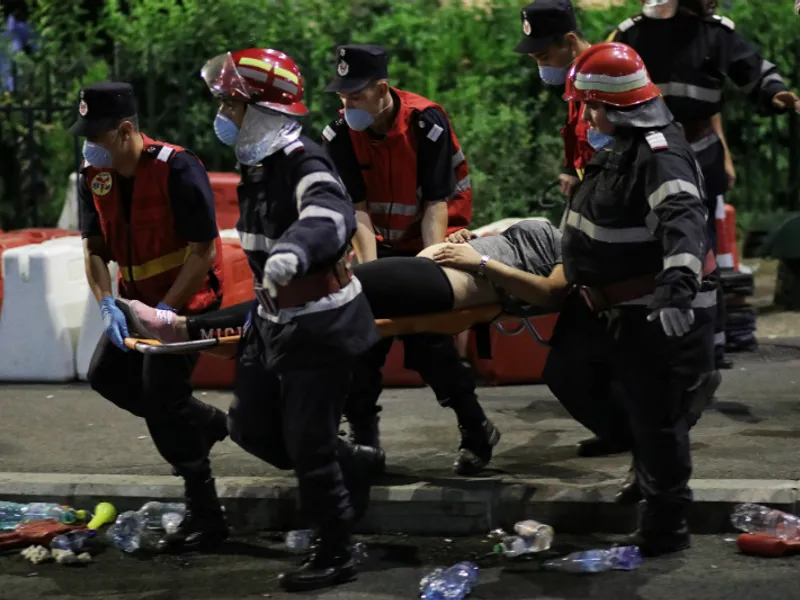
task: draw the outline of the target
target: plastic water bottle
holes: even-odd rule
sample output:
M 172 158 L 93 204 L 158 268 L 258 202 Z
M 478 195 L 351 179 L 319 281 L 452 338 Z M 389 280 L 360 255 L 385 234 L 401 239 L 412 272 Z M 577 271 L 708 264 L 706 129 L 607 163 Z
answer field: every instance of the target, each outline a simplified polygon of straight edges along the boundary
M 296 530 L 287 532 L 285 536 L 285 544 L 287 549 L 295 553 L 300 553 L 309 549 L 313 543 L 315 535 L 313 530 L 307 529 L 303 530 Z
M 69 532 L 65 534 L 54 537 L 50 545 L 50 550 L 56 550 L 71 551 L 76 554 L 82 553 L 88 550 L 90 541 L 96 536 L 97 532 L 94 530 L 79 530 Z
M 137 512 L 141 517 L 144 528 L 151 531 L 156 531 L 167 530 L 167 533 L 172 533 L 178 527 L 185 517 L 186 511 L 186 506 L 182 503 L 168 503 L 156 501 L 146 502 Z M 173 531 L 168 531 L 167 527 L 174 528 Z
M 47 519 L 56 519 L 64 524 L 72 524 L 79 518 L 79 511 L 52 503 L 33 503 L 25 504 L 2 501 L 0 505 L 0 530 L 6 531 L 14 529 L 18 524 Z
M 460 562 L 446 569 L 436 569 L 423 578 L 420 584 L 421 600 L 463 600 L 469 594 L 478 581 L 479 569 L 473 562 Z
M 571 573 L 594 573 L 612 570 L 636 570 L 642 563 L 642 558 L 638 547 L 634 546 L 601 549 L 578 552 L 573 553 L 563 557 L 545 562 L 543 566 L 548 569 Z
M 144 530 L 142 518 L 138 512 L 134 511 L 126 511 L 119 515 L 114 524 L 109 528 L 107 533 L 110 541 L 117 548 L 125 552 L 132 553 L 138 550 L 142 547 Z
M 0 501 L 0 531 L 6 531 L 13 530 L 18 524 L 22 522 L 24 505 L 19 503 L 3 501 Z
M 785 540 L 800 540 L 800 517 L 756 504 L 741 504 L 736 506 L 730 520 L 734 527 L 750 534 L 763 533 Z

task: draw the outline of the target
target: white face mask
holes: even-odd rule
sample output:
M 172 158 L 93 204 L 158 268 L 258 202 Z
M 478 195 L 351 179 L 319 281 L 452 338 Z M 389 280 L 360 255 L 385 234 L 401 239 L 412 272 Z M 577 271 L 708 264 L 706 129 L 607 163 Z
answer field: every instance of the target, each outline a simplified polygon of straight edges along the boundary
M 289 116 L 252 105 L 248 105 L 235 145 L 235 152 L 237 160 L 242 164 L 251 166 L 257 164 L 265 158 L 281 150 L 298 139 L 302 132 L 302 127 L 298 122 Z

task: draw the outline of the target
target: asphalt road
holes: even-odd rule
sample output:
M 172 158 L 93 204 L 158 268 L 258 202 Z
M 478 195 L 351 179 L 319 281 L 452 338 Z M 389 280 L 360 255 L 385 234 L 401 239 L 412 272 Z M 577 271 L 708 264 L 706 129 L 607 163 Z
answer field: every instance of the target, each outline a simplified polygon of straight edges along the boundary
M 283 594 L 277 587 L 277 574 L 299 559 L 286 553 L 278 540 L 264 536 L 229 542 L 222 554 L 210 555 L 163 556 L 139 559 L 108 549 L 87 567 L 67 567 L 52 563 L 34 566 L 17 555 L 0 557 L 0 600 L 28 600 L 43 598 L 50 600 L 248 600 L 299 597 L 345 600 L 388 600 L 416 598 L 420 578 L 433 568 L 466 559 L 475 560 L 481 567 L 479 583 L 470 598 L 491 600 L 715 600 L 730 599 L 789 600 L 797 597 L 799 558 L 765 559 L 741 555 L 730 538 L 695 536 L 693 549 L 672 557 L 647 560 L 638 571 L 580 575 L 543 572 L 536 561 L 508 562 L 486 554 L 491 548 L 490 542 L 477 538 L 457 539 L 449 542 L 439 538 L 415 539 L 399 536 L 364 538 L 370 553 L 357 580 L 329 590 L 291 595 Z M 608 539 L 571 538 L 556 545 L 557 553 L 608 545 Z

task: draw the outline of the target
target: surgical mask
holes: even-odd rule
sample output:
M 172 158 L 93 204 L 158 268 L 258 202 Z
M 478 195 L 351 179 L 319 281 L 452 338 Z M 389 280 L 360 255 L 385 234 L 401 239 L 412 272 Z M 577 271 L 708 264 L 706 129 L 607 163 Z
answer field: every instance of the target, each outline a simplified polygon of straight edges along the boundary
M 236 159 L 243 165 L 254 166 L 267 157 L 284 148 L 298 139 L 303 131 L 299 123 L 289 116 L 250 105 L 247 109 L 235 146 Z
M 111 168 L 113 163 L 112 157 L 109 151 L 98 145 L 87 140 L 84 142 L 83 149 L 83 155 L 89 165 L 96 168 Z
M 225 115 L 220 112 L 216 116 L 214 123 L 214 131 L 219 140 L 224 144 L 228 146 L 232 146 L 235 145 L 239 134 L 239 127 Z
M 539 65 L 539 72 L 541 80 L 546 84 L 555 86 L 565 84 L 568 70 L 567 68 Z
M 614 140 L 614 136 L 602 133 L 593 129 L 589 129 L 587 133 L 588 142 L 595 150 L 599 150 L 611 144 Z
M 390 102 L 374 116 L 368 110 L 357 108 L 344 108 L 344 117 L 346 122 L 350 128 L 356 131 L 363 131 L 374 124 L 376 116 L 381 114 L 393 106 L 393 102 Z

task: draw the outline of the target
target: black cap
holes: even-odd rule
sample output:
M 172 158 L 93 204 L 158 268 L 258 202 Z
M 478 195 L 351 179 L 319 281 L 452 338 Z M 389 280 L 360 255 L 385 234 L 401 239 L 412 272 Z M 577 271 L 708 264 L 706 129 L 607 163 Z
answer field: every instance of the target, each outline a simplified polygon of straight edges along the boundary
M 515 48 L 516 52 L 528 54 L 542 52 L 557 37 L 578 29 L 573 6 L 571 0 L 536 0 L 522 9 L 521 14 L 524 37 Z
M 343 93 L 355 92 L 362 89 L 372 81 L 388 78 L 388 56 L 386 50 L 382 47 L 374 45 L 345 45 L 337 48 L 337 75 L 328 85 L 325 91 Z
M 117 82 L 104 82 L 88 86 L 80 90 L 78 109 L 79 117 L 69 130 L 71 134 L 79 136 L 95 136 L 115 128 L 121 120 L 138 114 L 133 88 L 130 84 Z

